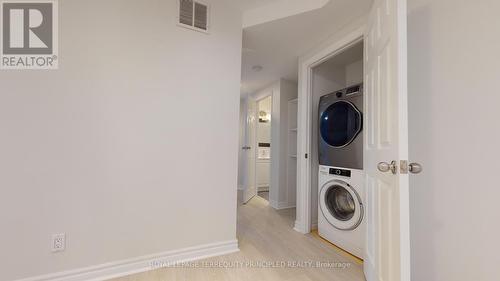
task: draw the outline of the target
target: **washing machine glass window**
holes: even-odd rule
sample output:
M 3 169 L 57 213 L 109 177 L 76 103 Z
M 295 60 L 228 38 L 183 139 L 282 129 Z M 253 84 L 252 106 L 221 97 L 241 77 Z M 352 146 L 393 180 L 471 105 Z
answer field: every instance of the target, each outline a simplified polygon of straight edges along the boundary
M 350 144 L 362 130 L 362 113 L 357 109 L 355 105 L 347 101 L 337 101 L 328 107 L 322 114 L 320 122 L 320 134 L 324 141 L 331 146 L 338 148 L 344 147 Z
M 341 221 L 348 221 L 352 219 L 355 213 L 355 203 L 354 199 L 350 193 L 343 187 L 338 185 L 334 185 L 327 190 L 325 197 L 326 205 L 331 214 L 337 219 Z
M 360 225 L 363 219 L 364 211 L 360 196 L 352 186 L 345 182 L 340 180 L 333 180 L 324 184 L 320 190 L 319 199 L 320 210 L 326 220 L 334 227 L 340 230 L 345 230 L 347 231 L 355 229 Z

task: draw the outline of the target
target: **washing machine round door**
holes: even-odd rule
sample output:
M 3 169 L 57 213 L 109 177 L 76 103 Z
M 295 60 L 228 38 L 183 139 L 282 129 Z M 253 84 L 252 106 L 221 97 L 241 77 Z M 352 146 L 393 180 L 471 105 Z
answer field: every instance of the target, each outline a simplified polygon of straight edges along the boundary
M 332 226 L 340 230 L 352 230 L 357 228 L 362 222 L 364 211 L 360 197 L 354 188 L 345 182 L 338 180 L 334 180 L 327 183 L 321 188 L 319 200 L 320 208 L 323 215 Z
M 355 105 L 347 101 L 337 101 L 329 106 L 322 114 L 320 118 L 320 134 L 323 140 L 329 145 L 336 148 L 341 148 L 346 146 L 353 142 L 362 129 L 362 114 Z

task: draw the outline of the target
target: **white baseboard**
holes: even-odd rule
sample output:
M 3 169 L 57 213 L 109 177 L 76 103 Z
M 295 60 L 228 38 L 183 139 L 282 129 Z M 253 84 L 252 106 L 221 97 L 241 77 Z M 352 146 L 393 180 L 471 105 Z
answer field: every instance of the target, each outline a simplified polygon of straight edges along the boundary
M 270 200 L 270 206 L 277 210 L 281 210 L 294 208 L 296 207 L 295 203 L 282 202 L 278 202 L 273 200 Z
M 172 251 L 114 262 L 73 270 L 16 280 L 19 281 L 99 281 L 111 279 L 139 273 L 157 269 L 161 265 L 171 264 L 177 262 L 185 262 L 198 260 L 227 254 L 239 251 L 237 239 L 228 241 L 209 244 Z
M 293 229 L 298 232 L 303 234 L 307 234 L 307 233 L 304 228 L 303 230 L 303 225 L 302 221 L 296 220 L 294 226 L 294 228 Z
M 269 198 L 269 204 L 272 208 L 277 209 L 278 205 L 278 202 Z
M 269 189 L 269 185 L 268 184 L 266 185 L 259 185 L 257 186 L 258 192 L 262 192 L 267 191 L 268 193 Z

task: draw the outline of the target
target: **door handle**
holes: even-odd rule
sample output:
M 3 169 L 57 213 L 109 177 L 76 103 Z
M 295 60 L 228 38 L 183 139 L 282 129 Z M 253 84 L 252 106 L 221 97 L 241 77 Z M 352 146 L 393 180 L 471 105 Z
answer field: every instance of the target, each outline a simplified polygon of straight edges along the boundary
M 378 170 L 381 172 L 387 172 L 391 171 L 393 175 L 397 173 L 397 163 L 396 161 L 392 161 L 390 164 L 385 162 L 380 162 L 377 166 Z
M 401 166 L 401 174 L 406 174 L 410 173 L 415 174 L 420 174 L 423 170 L 422 165 L 418 163 L 412 163 L 408 164 L 408 161 L 404 160 L 402 160 L 401 163 L 400 168 Z
M 244 150 L 249 150 L 252 148 L 248 146 L 245 146 L 241 148 Z
M 422 165 L 418 163 L 412 163 L 408 165 L 409 169 L 409 172 L 413 174 L 418 174 L 422 172 L 423 170 Z

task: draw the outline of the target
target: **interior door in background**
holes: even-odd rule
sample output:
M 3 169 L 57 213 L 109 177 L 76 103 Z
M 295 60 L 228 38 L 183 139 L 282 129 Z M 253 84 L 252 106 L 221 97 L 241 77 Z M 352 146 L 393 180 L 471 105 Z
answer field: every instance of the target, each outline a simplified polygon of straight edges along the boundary
M 246 121 L 245 144 L 242 148 L 245 152 L 246 163 L 245 184 L 243 192 L 243 202 L 244 204 L 251 200 L 255 196 L 257 195 L 256 176 L 256 155 L 257 151 L 256 142 L 256 129 L 258 120 L 257 111 L 257 102 L 252 97 L 248 97 L 246 101 L 247 111 Z

